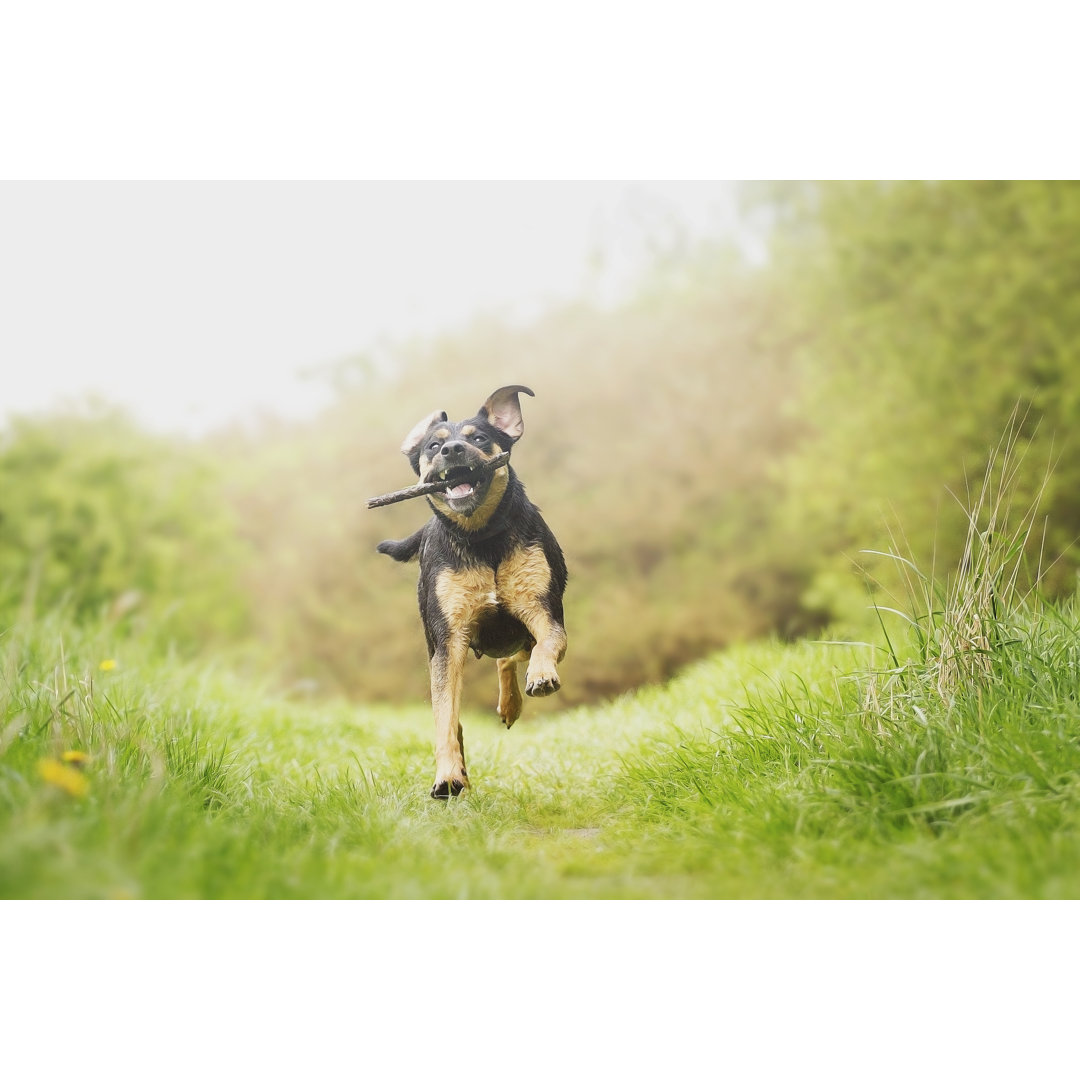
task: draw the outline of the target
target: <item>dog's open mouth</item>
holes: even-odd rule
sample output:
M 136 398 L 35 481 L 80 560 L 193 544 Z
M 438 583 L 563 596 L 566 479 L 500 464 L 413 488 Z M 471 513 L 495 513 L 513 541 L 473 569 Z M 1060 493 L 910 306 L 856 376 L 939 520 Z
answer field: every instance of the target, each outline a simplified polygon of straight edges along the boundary
M 440 474 L 439 479 L 447 481 L 446 495 L 450 500 L 463 500 L 475 495 L 482 482 L 484 474 L 481 470 L 462 468 L 453 468 Z

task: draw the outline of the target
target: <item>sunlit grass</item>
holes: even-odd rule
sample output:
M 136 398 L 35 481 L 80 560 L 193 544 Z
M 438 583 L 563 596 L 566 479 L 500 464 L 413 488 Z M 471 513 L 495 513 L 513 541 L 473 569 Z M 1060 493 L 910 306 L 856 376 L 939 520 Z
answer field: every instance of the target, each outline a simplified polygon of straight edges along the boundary
M 431 722 L 427 707 L 392 709 L 291 703 L 223 673 L 124 656 L 107 680 L 100 677 L 99 643 L 68 630 L 49 650 L 50 628 L 8 635 L 5 641 L 4 729 L 0 848 L 0 886 L 8 896 L 412 896 L 589 895 L 589 886 L 563 874 L 565 861 L 576 867 L 611 814 L 623 754 L 637 751 L 648 731 L 668 723 L 640 710 L 616 732 L 600 713 L 565 713 L 524 722 L 508 733 L 492 717 L 469 716 L 466 728 L 475 791 L 446 807 L 430 800 Z M 39 775 L 39 761 L 60 756 L 75 745 L 87 757 L 79 773 L 87 788 L 74 793 Z

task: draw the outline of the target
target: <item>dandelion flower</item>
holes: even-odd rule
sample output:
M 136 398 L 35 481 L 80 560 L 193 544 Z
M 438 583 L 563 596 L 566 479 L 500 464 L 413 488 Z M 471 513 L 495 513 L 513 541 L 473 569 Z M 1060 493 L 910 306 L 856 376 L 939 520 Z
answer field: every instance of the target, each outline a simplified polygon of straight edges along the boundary
M 113 671 L 117 666 L 117 661 L 114 659 L 104 659 L 99 665 L 99 669 L 102 671 Z
M 63 763 L 77 767 L 83 767 L 90 759 L 90 755 L 80 750 L 69 750 L 62 753 L 61 760 Z
M 89 781 L 79 769 L 55 759 L 50 758 L 39 761 L 38 766 L 38 773 L 43 781 L 64 791 L 68 794 L 80 798 L 86 795 L 89 789 Z

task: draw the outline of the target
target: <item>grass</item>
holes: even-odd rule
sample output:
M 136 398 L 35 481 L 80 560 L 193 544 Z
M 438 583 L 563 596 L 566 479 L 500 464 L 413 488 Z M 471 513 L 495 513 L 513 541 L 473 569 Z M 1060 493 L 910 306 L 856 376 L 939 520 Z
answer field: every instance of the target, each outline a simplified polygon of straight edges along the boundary
M 1080 653 L 1076 615 L 1050 615 L 1018 633 L 982 685 L 944 702 L 930 672 L 907 670 L 883 708 L 866 704 L 866 679 L 850 678 L 824 693 L 794 680 L 738 709 L 734 726 L 708 741 L 689 741 L 659 760 L 640 764 L 634 769 L 638 791 L 651 793 L 653 823 L 678 821 L 678 862 L 711 878 L 716 895 L 812 897 L 1075 897 L 1080 891 L 1080 712 L 1077 701 Z M 717 861 L 730 868 L 721 876 Z
M 485 715 L 466 718 L 466 741 L 475 790 L 447 806 L 430 800 L 431 721 L 427 707 L 374 709 L 287 701 L 230 674 L 114 652 L 107 639 L 56 625 L 9 633 L 3 640 L 0 736 L 0 895 L 7 897 L 387 897 L 391 898 L 936 897 L 1076 897 L 1080 886 L 1080 622 L 1070 604 L 1018 619 L 979 682 L 942 698 L 935 673 L 913 652 L 910 664 L 892 669 L 887 691 L 867 674 L 866 650 L 811 644 L 746 646 L 696 666 L 668 684 L 611 703 L 523 720 L 509 733 Z M 42 761 L 68 768 L 84 781 L 85 792 L 42 774 Z M 72 750 L 89 755 L 83 767 L 62 760 Z
M 476 791 L 447 806 L 430 800 L 431 719 L 428 708 L 359 709 L 343 704 L 306 705 L 282 700 L 224 674 L 122 657 L 115 671 L 100 672 L 101 660 L 113 657 L 105 642 L 67 631 L 62 651 L 52 633 L 9 635 L 6 641 L 0 812 L 0 892 L 6 896 L 591 896 L 599 860 L 603 895 L 623 895 L 619 867 L 602 853 L 599 830 L 621 812 L 617 790 L 621 754 L 641 747 L 658 724 L 650 711 L 624 706 L 626 726 L 617 740 L 599 713 L 567 713 L 520 724 L 509 734 L 487 717 L 469 717 L 466 730 Z M 41 761 L 59 762 L 73 749 L 89 756 L 82 773 L 89 791 L 76 795 L 39 775 Z

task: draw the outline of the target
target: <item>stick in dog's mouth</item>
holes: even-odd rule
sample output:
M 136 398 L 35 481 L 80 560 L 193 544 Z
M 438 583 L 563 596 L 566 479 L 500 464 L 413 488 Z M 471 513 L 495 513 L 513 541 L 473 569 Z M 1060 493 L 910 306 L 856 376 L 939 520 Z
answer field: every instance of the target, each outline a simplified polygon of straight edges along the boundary
M 409 488 L 368 499 L 367 508 L 376 508 L 413 498 L 436 493 L 446 493 L 452 498 L 464 498 L 473 493 L 474 487 L 472 483 L 462 479 L 463 470 L 473 481 L 478 480 L 484 475 L 495 471 L 509 462 L 510 452 L 505 452 L 468 470 L 456 469 L 447 470 L 447 476 L 433 482 L 419 483 Z M 456 489 L 465 487 L 469 490 L 458 493 Z
M 439 476 L 439 482 L 446 482 L 445 493 L 448 498 L 455 499 L 466 498 L 474 494 L 477 484 L 481 483 L 489 470 L 482 467 L 466 468 L 458 467 L 443 471 Z

